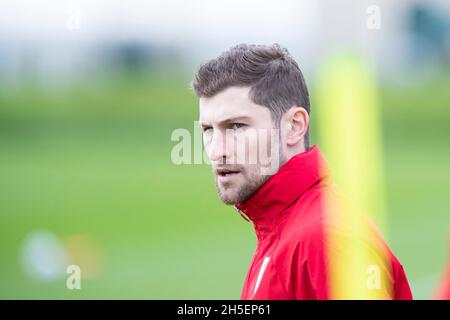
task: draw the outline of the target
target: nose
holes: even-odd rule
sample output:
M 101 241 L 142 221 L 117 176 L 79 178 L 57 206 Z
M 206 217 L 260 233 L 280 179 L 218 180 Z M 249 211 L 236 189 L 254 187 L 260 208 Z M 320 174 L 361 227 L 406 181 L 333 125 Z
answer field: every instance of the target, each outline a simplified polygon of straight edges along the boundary
M 210 159 L 212 163 L 224 164 L 231 158 L 232 140 L 225 134 L 219 130 L 214 130 L 212 138 L 210 141 L 209 146 L 207 146 L 207 152 Z

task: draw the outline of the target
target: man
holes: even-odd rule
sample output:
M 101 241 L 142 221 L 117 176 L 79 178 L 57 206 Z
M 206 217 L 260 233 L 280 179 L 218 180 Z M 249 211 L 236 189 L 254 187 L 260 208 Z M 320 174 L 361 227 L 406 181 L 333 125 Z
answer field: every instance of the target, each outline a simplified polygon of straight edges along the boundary
M 200 123 L 204 132 L 204 145 L 211 162 L 217 188 L 221 199 L 225 204 L 233 205 L 253 222 L 258 241 L 256 249 L 244 283 L 241 299 L 310 299 L 365 298 L 412 299 L 411 292 L 403 268 L 374 229 L 357 238 L 345 222 L 335 219 L 335 213 L 349 208 L 344 199 L 333 185 L 328 168 L 318 146 L 309 147 L 309 118 L 310 104 L 308 91 L 302 74 L 297 64 L 287 50 L 278 46 L 238 45 L 200 67 L 193 82 L 193 88 L 199 99 Z M 376 266 L 379 281 L 372 286 L 365 282 L 357 285 L 367 292 L 362 295 L 339 295 L 333 284 L 340 281 L 333 281 L 333 259 L 353 261 L 354 255 L 349 246 L 336 244 L 353 241 L 360 243 L 367 249 L 369 267 Z M 352 274 L 359 272 L 350 268 L 346 271 L 350 282 Z M 328 240 L 341 238 L 342 242 Z

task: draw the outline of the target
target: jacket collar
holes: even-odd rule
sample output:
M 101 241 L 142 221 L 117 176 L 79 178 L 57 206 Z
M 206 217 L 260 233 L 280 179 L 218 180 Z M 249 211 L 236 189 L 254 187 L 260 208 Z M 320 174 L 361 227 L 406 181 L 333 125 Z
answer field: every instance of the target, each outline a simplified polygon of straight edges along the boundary
M 329 176 L 329 170 L 326 161 L 317 145 L 316 145 L 304 152 L 296 155 L 291 158 L 280 168 L 276 174 L 271 177 L 246 201 L 235 205 L 236 209 L 242 212 L 253 222 L 259 239 L 261 229 L 268 230 L 273 226 L 274 218 L 285 209 L 288 207 L 308 189 L 314 185 L 320 180 Z

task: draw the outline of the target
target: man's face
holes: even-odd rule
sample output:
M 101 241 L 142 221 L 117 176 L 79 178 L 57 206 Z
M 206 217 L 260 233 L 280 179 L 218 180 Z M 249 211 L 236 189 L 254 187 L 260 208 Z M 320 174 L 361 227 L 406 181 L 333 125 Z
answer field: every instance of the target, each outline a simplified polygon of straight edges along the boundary
M 209 98 L 200 97 L 200 124 L 204 130 L 203 140 L 206 151 L 210 159 L 217 189 L 222 200 L 225 204 L 233 204 L 244 202 L 255 192 L 279 169 L 281 156 L 278 139 L 279 135 L 273 124 L 270 111 L 267 107 L 261 106 L 254 103 L 249 99 L 249 87 L 230 87 Z M 268 170 L 269 166 L 273 170 Z

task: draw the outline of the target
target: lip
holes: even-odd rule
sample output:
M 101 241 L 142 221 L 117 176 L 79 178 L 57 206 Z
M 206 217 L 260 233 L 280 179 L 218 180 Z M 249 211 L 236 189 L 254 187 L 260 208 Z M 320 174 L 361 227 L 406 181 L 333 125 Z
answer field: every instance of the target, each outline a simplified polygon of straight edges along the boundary
M 231 169 L 219 168 L 221 169 L 216 169 L 216 172 L 217 180 L 221 182 L 227 182 L 232 180 L 237 177 L 240 173 L 240 172 L 241 171 L 230 168 Z
M 220 182 L 227 182 L 231 181 L 237 177 L 240 173 L 241 172 L 233 172 L 225 175 L 219 174 L 217 174 L 217 180 Z

